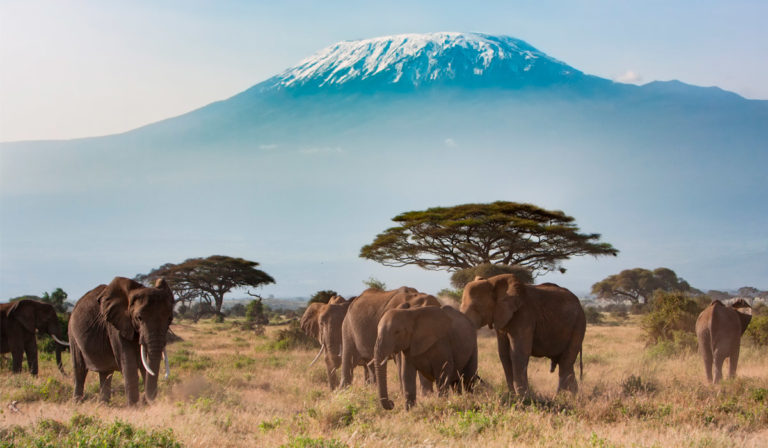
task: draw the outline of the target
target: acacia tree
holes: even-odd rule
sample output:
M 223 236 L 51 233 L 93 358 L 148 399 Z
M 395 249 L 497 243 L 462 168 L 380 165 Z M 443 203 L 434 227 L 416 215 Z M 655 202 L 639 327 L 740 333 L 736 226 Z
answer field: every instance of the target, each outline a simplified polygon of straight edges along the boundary
M 671 292 L 697 292 L 686 281 L 678 277 L 673 270 L 661 267 L 652 271 L 641 268 L 629 269 L 610 276 L 592 285 L 592 293 L 601 299 L 619 302 L 628 300 L 632 303 L 647 303 L 649 299 L 656 290 Z
M 158 278 L 163 277 L 168 281 L 174 293 L 175 301 L 190 302 L 196 299 L 213 306 L 216 313 L 220 315 L 225 294 L 236 288 L 252 287 L 256 288 L 276 281 L 269 275 L 258 268 L 259 262 L 225 256 L 216 255 L 205 258 L 191 258 L 179 264 L 167 263 L 145 275 L 137 275 L 136 280 L 145 284 L 151 284 Z
M 529 269 L 534 276 L 557 270 L 565 272 L 561 262 L 573 256 L 590 255 L 616 255 L 619 251 L 607 243 L 599 242 L 600 234 L 581 234 L 573 218 L 560 211 L 547 210 L 531 204 L 501 201 L 488 204 L 467 204 L 450 207 L 438 207 L 420 211 L 405 212 L 393 218 L 398 226 L 390 228 L 376 236 L 372 243 L 361 248 L 360 257 L 376 261 L 384 265 L 397 267 L 415 265 L 425 269 L 454 271 L 470 268 L 484 263 L 522 266 Z

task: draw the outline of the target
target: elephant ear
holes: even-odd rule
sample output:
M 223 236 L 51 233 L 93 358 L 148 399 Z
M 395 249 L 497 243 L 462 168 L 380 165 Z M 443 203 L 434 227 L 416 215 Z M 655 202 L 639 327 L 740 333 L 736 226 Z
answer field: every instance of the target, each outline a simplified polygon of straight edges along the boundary
M 324 308 L 325 304 L 319 303 L 311 303 L 303 315 L 300 321 L 300 327 L 307 335 L 319 341 L 320 339 L 320 328 L 318 318 L 320 311 Z
M 496 281 L 494 290 L 495 296 L 495 304 L 493 316 L 495 328 L 500 331 L 507 325 L 512 318 L 515 312 L 522 306 L 525 295 L 525 285 L 512 276 Z
M 441 339 L 448 336 L 452 323 L 451 319 L 443 312 L 438 308 L 427 310 L 423 308 L 412 311 L 423 314 L 415 320 L 409 352 L 411 356 L 418 356 L 425 352 L 434 345 Z
M 7 314 L 9 318 L 16 320 L 26 331 L 33 333 L 36 331 L 36 316 L 34 304 L 28 300 L 20 300 L 12 304 L 8 310 Z
M 132 281 L 117 276 L 104 290 L 98 299 L 102 313 L 106 321 L 116 327 L 122 337 L 129 340 L 134 340 L 136 331 L 133 326 L 131 317 L 129 311 L 129 291 L 136 288 Z M 140 287 L 142 285 L 135 283 Z

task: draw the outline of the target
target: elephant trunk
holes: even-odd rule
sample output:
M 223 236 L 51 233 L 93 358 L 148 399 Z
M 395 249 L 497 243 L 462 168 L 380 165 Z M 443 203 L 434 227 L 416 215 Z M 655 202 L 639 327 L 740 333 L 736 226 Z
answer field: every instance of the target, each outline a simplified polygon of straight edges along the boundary
M 142 344 L 142 357 L 144 358 L 142 362 L 148 363 L 148 373 L 145 377 L 145 395 L 148 400 L 152 400 L 156 397 L 158 380 L 158 374 L 160 371 L 160 366 L 165 346 L 165 341 L 151 340 L 146 346 L 146 350 Z
M 379 397 L 382 407 L 387 410 L 393 409 L 394 405 L 392 401 L 388 398 L 387 379 L 387 361 L 391 350 L 386 350 L 382 347 L 384 344 L 381 337 L 377 341 L 374 353 L 374 363 L 376 374 L 376 379 L 378 386 Z

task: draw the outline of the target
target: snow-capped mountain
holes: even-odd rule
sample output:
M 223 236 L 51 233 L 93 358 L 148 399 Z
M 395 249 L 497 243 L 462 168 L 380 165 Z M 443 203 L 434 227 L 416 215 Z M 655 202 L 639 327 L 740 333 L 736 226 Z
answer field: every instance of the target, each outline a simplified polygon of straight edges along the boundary
M 423 34 L 404 34 L 360 40 L 340 42 L 323 49 L 272 79 L 271 86 L 278 89 L 310 87 L 317 88 L 331 88 L 365 83 L 366 87 L 374 85 L 405 88 L 439 84 L 494 87 L 519 87 L 525 85 L 545 85 L 570 82 L 584 77 L 581 72 L 547 55 L 521 40 L 506 36 L 495 36 L 478 33 L 439 32 Z

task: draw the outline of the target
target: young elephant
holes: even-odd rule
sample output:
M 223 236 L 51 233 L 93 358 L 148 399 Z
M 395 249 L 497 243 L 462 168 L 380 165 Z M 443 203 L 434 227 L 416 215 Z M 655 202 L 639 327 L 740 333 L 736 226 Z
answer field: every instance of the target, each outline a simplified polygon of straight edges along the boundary
M 69 321 L 69 332 L 75 381 L 74 397 L 77 401 L 82 399 L 87 370 L 99 372 L 101 400 L 108 402 L 111 394 L 111 379 L 114 371 L 120 370 L 124 379 L 126 396 L 129 404 L 135 404 L 139 401 L 138 372 L 144 379 L 146 400 L 155 399 L 160 361 L 164 357 L 166 361 L 166 375 L 168 375 L 168 361 L 165 351 L 168 328 L 171 324 L 174 301 L 172 293 L 166 281 L 160 278 L 154 287 L 148 287 L 127 278 L 115 277 L 109 285 L 101 285 L 87 293 L 76 304 Z
M 61 351 L 70 344 L 62 340 L 64 336 L 55 309 L 51 304 L 33 300 L 25 299 L 0 305 L 0 353 L 12 353 L 12 372 L 17 373 L 21 372 L 23 355 L 26 354 L 29 371 L 32 375 L 38 375 L 38 355 L 36 331 L 42 333 L 48 333 L 57 343 L 55 351 L 56 362 L 60 371 L 65 374 L 61 363 Z
M 457 391 L 471 391 L 477 376 L 478 353 L 476 329 L 470 320 L 460 312 L 448 306 L 410 308 L 407 303 L 398 308 L 387 311 L 380 320 L 374 354 L 380 402 L 383 408 L 389 410 L 393 409 L 393 402 L 388 398 L 387 383 L 387 361 L 390 356 L 402 352 L 403 361 L 401 381 L 406 397 L 406 410 L 414 406 L 416 395 L 416 372 L 420 373 L 430 381 L 436 381 L 441 394 L 446 392 L 449 386 Z
M 696 330 L 699 352 L 702 357 L 708 382 L 717 383 L 722 379 L 722 367 L 725 359 L 729 357 L 729 377 L 735 377 L 739 357 L 741 336 L 745 331 L 752 318 L 752 310 L 749 304 L 743 299 L 738 299 L 728 307 L 718 300 L 711 303 L 699 316 L 696 323 Z M 715 368 L 714 379 L 712 373 L 713 363 Z
M 321 354 L 325 353 L 325 360 L 329 384 L 331 390 L 337 389 L 339 382 L 337 372 L 341 365 L 342 325 L 351 301 L 346 301 L 342 296 L 333 296 L 328 303 L 311 303 L 300 320 L 300 326 L 305 333 L 318 341 L 321 345 L 320 351 L 310 365 L 317 361 Z

